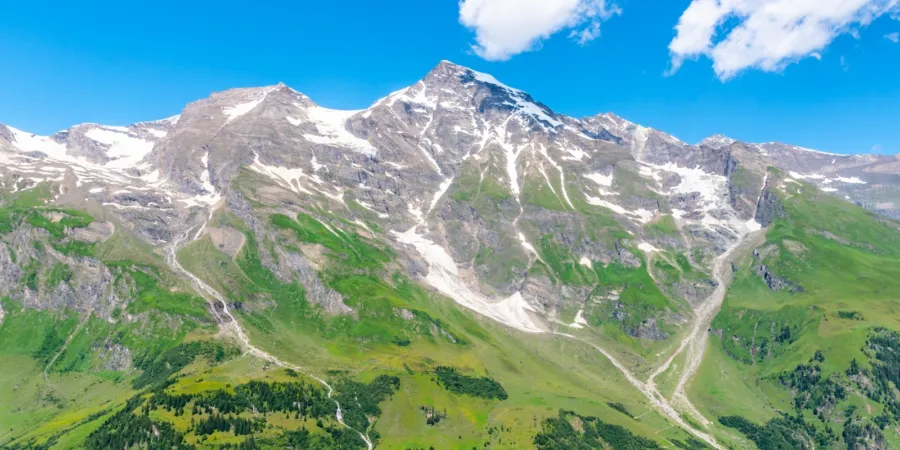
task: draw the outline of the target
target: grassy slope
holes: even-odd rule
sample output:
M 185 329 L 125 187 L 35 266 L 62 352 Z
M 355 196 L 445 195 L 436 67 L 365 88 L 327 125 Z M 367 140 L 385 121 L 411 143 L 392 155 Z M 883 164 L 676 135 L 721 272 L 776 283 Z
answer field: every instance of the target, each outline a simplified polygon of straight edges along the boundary
M 310 215 L 270 217 L 272 228 L 280 230 L 277 242 L 257 242 L 250 233 L 240 254 L 233 259 L 218 251 L 207 237 L 189 245 L 178 256 L 183 265 L 246 307 L 237 315 L 257 345 L 325 377 L 341 371 L 362 382 L 387 373 L 401 378 L 401 391 L 383 405 L 384 411 L 375 426 L 385 447 L 428 446 L 466 448 L 489 442 L 493 448 L 518 448 L 529 445 L 542 420 L 564 408 L 628 427 L 647 437 L 685 440 L 686 436 L 653 412 L 636 421 L 608 406 L 607 402 L 622 403 L 635 417 L 649 411 L 643 400 L 599 353 L 583 344 L 551 336 L 524 336 L 479 317 L 399 276 L 390 250 L 359 235 L 350 223 L 330 220 L 334 234 Z M 770 291 L 753 270 L 751 257 L 743 260 L 713 329 L 724 329 L 723 338 L 713 337 L 705 362 L 689 391 L 702 411 L 710 417 L 736 414 L 761 422 L 790 407 L 790 395 L 770 378 L 806 361 L 817 349 L 826 352 L 827 371 L 842 371 L 853 357 L 858 357 L 868 329 L 878 325 L 900 330 L 893 292 L 897 292 L 900 240 L 892 223 L 885 224 L 867 212 L 807 187 L 784 195 L 787 217 L 775 223 L 766 243 L 777 249 L 762 258 L 775 274 L 805 287 L 801 295 Z M 113 374 L 79 372 L 77 353 L 115 330 L 89 321 L 55 365 L 74 369 L 50 377 L 72 388 L 63 407 L 47 412 L 45 403 L 56 401 L 41 392 L 40 338 L 26 338 L 30 333 L 71 332 L 77 321 L 70 317 L 35 318 L 11 309 L 0 331 L 14 337 L 3 340 L 1 364 L 12 364 L 4 386 L 16 380 L 32 394 L 8 397 L 18 409 L 2 420 L 28 428 L 33 437 L 71 428 L 57 447 L 75 447 L 100 421 L 81 424 L 82 419 L 126 398 L 129 385 Z M 540 248 L 557 280 L 572 285 L 598 285 L 597 289 L 622 288 L 623 303 L 657 309 L 672 307 L 647 276 L 646 269 L 630 270 L 613 266 L 587 271 L 567 249 L 548 239 Z M 261 264 L 260 254 L 275 245 L 292 252 L 313 244 L 324 253 L 323 280 L 355 310 L 358 318 L 330 316 L 308 302 L 301 285 L 281 282 Z M 272 376 L 259 362 L 243 358 L 221 366 L 192 365 L 171 389 L 193 392 L 217 388 L 241 380 Z M 450 365 L 472 375 L 493 377 L 509 392 L 509 400 L 493 401 L 450 394 L 433 381 L 430 371 L 438 365 Z M 134 280 L 146 295 L 137 295 L 132 312 L 164 310 L 183 317 L 197 316 L 200 305 L 165 297 L 156 284 L 169 282 L 162 271 L 151 281 Z M 735 335 L 755 344 L 757 326 L 748 326 L 752 321 L 776 331 L 788 326 L 794 339 L 772 347 L 772 357 L 758 357 L 728 337 Z M 594 219 L 586 233 L 607 239 L 621 229 L 602 212 L 575 198 L 576 207 L 586 209 Z M 613 350 L 626 355 L 639 345 L 593 318 L 602 335 L 586 330 L 585 337 L 622 344 Z M 436 426 L 426 425 L 421 405 L 447 411 L 448 418 Z M 127 259 L 112 246 L 89 249 L 90 253 L 113 260 Z M 466 200 L 482 198 L 486 185 L 473 192 L 452 189 L 450 194 Z M 218 216 L 219 224 L 247 232 L 233 217 Z M 839 319 L 839 311 L 858 311 L 864 320 Z M 50 268 L 48 275 L 52 283 L 65 278 L 65 270 Z M 415 320 L 399 320 L 396 309 L 414 311 Z M 662 221 L 655 231 L 670 235 L 669 223 Z M 688 270 L 674 254 L 676 265 L 664 269 Z M 163 348 L 186 338 L 179 333 Z M 727 439 L 738 434 L 729 430 L 718 433 Z M 86 385 L 90 397 L 76 395 Z M 183 422 L 184 418 L 164 417 L 168 421 Z M 863 407 L 872 403 L 854 397 Z M 665 390 L 671 380 L 660 380 Z M 731 442 L 747 443 L 738 436 Z
M 386 407 L 376 427 L 388 445 L 447 445 L 447 436 L 455 434 L 454 447 L 471 448 L 471 444 L 497 438 L 493 445 L 500 445 L 499 437 L 485 434 L 488 426 L 513 428 L 503 440 L 506 446 L 521 446 L 533 436 L 543 417 L 556 415 L 559 408 L 573 409 L 634 428 L 648 435 L 667 426 L 659 416 L 649 413 L 640 424 L 606 406 L 607 401 L 619 402 L 640 413 L 647 410 L 636 394 L 622 388 L 628 384 L 598 352 L 582 344 L 555 337 L 528 336 L 529 346 L 516 333 L 467 311 L 462 311 L 451 300 L 433 295 L 398 275 L 384 281 L 374 274 L 385 273 L 389 266 L 384 259 L 364 260 L 355 257 L 356 252 L 379 255 L 374 248 L 364 252 L 359 246 L 376 245 L 332 224 L 337 236 L 302 214 L 295 220 L 276 215 L 272 219 L 282 231 L 282 248 L 299 248 L 301 242 L 318 244 L 332 253 L 323 277 L 356 310 L 359 320 L 327 316 L 298 296 L 279 299 L 279 292 L 293 289 L 274 279 L 250 252 L 259 251 L 260 245 L 248 245 L 234 260 L 217 251 L 206 239 L 187 246 L 178 256 L 183 265 L 215 286 L 225 286 L 239 279 L 245 296 L 266 299 L 250 312 L 238 315 L 254 342 L 261 347 L 323 376 L 330 370 L 346 370 L 363 379 L 383 372 L 401 377 L 401 390 Z M 499 403 L 449 395 L 430 380 L 429 371 L 438 365 L 451 365 L 472 374 L 487 374 L 501 382 L 510 394 L 510 399 Z M 413 311 L 417 318 L 427 317 L 456 338 L 452 341 L 415 321 L 396 320 L 395 307 Z M 449 418 L 436 427 L 427 426 L 419 406 L 447 409 Z M 409 345 L 396 345 L 391 338 L 399 335 L 411 340 Z M 665 434 L 683 439 L 681 432 L 673 428 Z M 236 225 L 226 216 L 220 220 Z
M 131 297 L 126 312 L 138 316 L 139 322 L 120 321 L 115 324 L 94 316 L 79 315 L 71 310 L 47 311 L 22 307 L 20 302 L 0 298 L 5 315 L 0 325 L 0 402 L 5 406 L 0 413 L 0 446 L 16 439 L 19 443 L 34 440 L 41 442 L 54 434 L 67 433 L 60 445 L 77 445 L 91 425 L 81 423 L 124 401 L 131 391 L 130 383 L 133 373 L 103 369 L 106 345 L 119 344 L 126 346 L 135 360 L 151 357 L 179 343 L 189 334 L 206 335 L 208 323 L 204 302 L 194 295 L 183 293 L 187 285 L 167 271 L 160 258 L 133 236 L 120 229 L 109 239 L 100 243 L 86 243 L 68 238 L 66 229 L 88 226 L 94 219 L 83 211 L 48 206 L 45 202 L 53 193 L 53 186 L 44 184 L 6 197 L 0 205 L 0 245 L 5 245 L 3 235 L 20 229 L 41 228 L 47 234 L 36 234 L 33 243 L 39 259 L 23 260 L 21 255 L 14 256 L 25 269 L 22 285 L 32 290 L 51 289 L 78 276 L 77 269 L 57 259 L 47 250 L 52 248 L 71 258 L 90 258 L 103 264 L 114 276 L 114 285 L 120 282 L 131 287 L 119 293 Z M 112 315 L 121 319 L 126 311 L 118 310 Z M 49 219 L 51 213 L 63 216 L 59 221 Z
M 896 223 L 880 218 L 861 208 L 819 191 L 811 186 L 787 183 L 782 196 L 786 215 L 774 223 L 761 247 L 759 259 L 750 254 L 737 263 L 740 268 L 727 294 L 723 308 L 713 323 L 712 330 L 722 330 L 722 337 L 712 336 L 706 358 L 688 391 L 698 407 L 710 418 L 739 414 L 759 423 L 777 416 L 778 411 L 792 411 L 791 394 L 778 384 L 774 377 L 808 361 L 818 349 L 824 353 L 823 374 L 842 373 L 853 359 L 867 360 L 862 351 L 869 329 L 880 326 L 900 331 L 900 298 L 900 238 Z M 777 292 L 768 288 L 755 269 L 761 264 L 767 265 L 773 274 L 804 287 L 802 293 Z M 847 403 L 858 402 L 862 408 L 880 408 L 876 403 L 852 394 Z M 858 312 L 863 320 L 840 318 L 841 311 Z M 779 341 L 779 336 L 787 327 L 791 337 Z M 764 338 L 766 343 L 764 352 L 759 349 Z

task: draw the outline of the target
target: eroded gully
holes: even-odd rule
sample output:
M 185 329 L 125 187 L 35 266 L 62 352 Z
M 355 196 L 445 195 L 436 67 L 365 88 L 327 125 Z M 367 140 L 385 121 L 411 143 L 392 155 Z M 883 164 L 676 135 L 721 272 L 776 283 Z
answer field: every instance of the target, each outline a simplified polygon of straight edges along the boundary
M 343 413 L 339 402 L 333 398 L 334 391 L 330 384 L 300 367 L 286 362 L 265 351 L 254 346 L 241 326 L 229 310 L 226 299 L 217 291 L 180 265 L 176 256 L 179 249 L 193 241 L 188 239 L 193 227 L 183 234 L 169 247 L 166 259 L 169 266 L 177 272 L 191 280 L 195 288 L 206 300 L 222 332 L 230 332 L 236 337 L 247 354 L 281 367 L 290 369 L 303 374 L 315 380 L 324 386 L 328 391 L 327 395 L 336 405 L 335 419 L 343 426 L 357 433 L 366 444 L 368 449 L 372 450 L 374 446 L 367 432 L 361 432 L 346 424 L 343 419 Z M 198 232 L 195 239 L 202 233 Z

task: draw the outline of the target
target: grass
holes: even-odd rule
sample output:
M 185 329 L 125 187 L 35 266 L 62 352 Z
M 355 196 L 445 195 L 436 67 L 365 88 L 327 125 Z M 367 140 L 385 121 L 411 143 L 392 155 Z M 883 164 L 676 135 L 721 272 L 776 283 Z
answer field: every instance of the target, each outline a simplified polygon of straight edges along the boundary
M 41 365 L 29 356 L 4 354 L 0 358 L 0 386 L 5 386 L 0 392 L 0 404 L 5 405 L 0 411 L 0 423 L 4 424 L 0 438 L 0 447 L 15 439 L 24 442 L 34 439 L 40 441 L 52 435 L 76 428 L 87 418 L 124 400 L 127 390 L 127 386 L 106 381 L 92 375 L 79 373 L 51 374 L 49 385 L 44 382 Z M 66 436 L 69 442 L 78 442 L 79 436 Z M 68 448 L 77 448 L 76 444 Z
M 608 407 L 607 402 L 622 403 L 635 412 L 648 409 L 637 399 L 642 397 L 627 393 L 627 383 L 599 352 L 583 344 L 561 339 L 529 336 L 527 348 L 518 334 L 461 309 L 452 301 L 435 296 L 403 277 L 380 278 L 375 273 L 347 275 L 346 266 L 325 269 L 322 280 L 342 295 L 345 302 L 357 311 L 355 316 L 330 317 L 307 302 L 303 288 L 279 281 L 260 264 L 258 254 L 264 247 L 249 236 L 243 251 L 233 260 L 215 250 L 208 240 L 198 241 L 178 254 L 183 265 L 215 286 L 226 286 L 230 280 L 240 280 L 240 289 L 228 290 L 235 300 L 247 301 L 262 300 L 264 306 L 248 304 L 249 313 L 237 314 L 255 344 L 320 376 L 337 369 L 364 381 L 382 373 L 401 377 L 401 390 L 383 407 L 384 413 L 376 426 L 387 447 L 406 445 L 438 445 L 441 435 L 445 446 L 464 448 L 491 440 L 485 427 L 512 428 L 503 440 L 509 448 L 529 443 L 544 417 L 555 416 L 561 406 L 591 415 L 616 415 L 619 422 L 649 436 L 668 425 L 656 414 L 648 414 L 640 424 Z M 498 403 L 466 398 L 451 394 L 430 381 L 430 372 L 439 365 L 447 365 L 494 378 L 509 392 L 509 399 Z M 447 408 L 448 419 L 435 427 L 427 426 L 418 406 Z M 343 241 L 315 235 L 304 238 L 330 249 L 345 249 Z M 397 317 L 395 307 L 414 311 L 415 320 L 406 321 Z M 347 264 L 358 260 L 349 258 L 332 260 L 331 264 Z M 408 345 L 395 345 L 394 337 L 409 338 Z M 291 223 L 281 227 L 302 236 Z M 451 340 L 434 326 L 451 333 Z M 456 432 L 455 440 L 447 442 L 446 437 Z M 668 431 L 677 437 L 680 432 L 675 429 Z M 336 234 L 320 228 L 319 233 Z M 203 383 L 214 382 L 205 377 Z
M 172 314 L 192 317 L 203 321 L 208 318 L 207 305 L 203 299 L 193 293 L 174 292 L 169 288 L 161 285 L 159 272 L 152 267 L 141 266 L 129 261 L 118 261 L 115 267 L 119 268 L 121 274 L 132 279 L 134 287 L 132 293 L 134 299 L 128 306 L 128 311 L 133 314 L 138 314 L 150 311 L 159 311 Z
M 645 230 L 648 236 L 653 237 L 680 236 L 680 231 L 676 224 L 673 216 L 668 214 L 662 216 L 656 221 L 646 225 Z
M 394 255 L 390 249 L 363 238 L 358 233 L 345 231 L 338 226 L 329 226 L 308 214 L 300 213 L 295 220 L 280 214 L 271 215 L 272 225 L 277 228 L 295 231 L 298 239 L 303 242 L 323 245 L 332 252 L 332 257 L 340 260 L 340 264 L 356 269 L 376 269 L 391 261 Z
M 530 204 L 551 211 L 566 211 L 570 209 L 563 199 L 560 193 L 561 192 L 558 172 L 555 170 L 548 172 L 548 177 L 552 177 L 549 181 L 544 179 L 542 175 L 534 174 L 526 176 L 522 192 L 522 202 Z
M 852 359 L 867 361 L 861 350 L 871 329 L 881 326 L 900 330 L 900 303 L 896 295 L 900 290 L 900 237 L 896 223 L 806 185 L 800 186 L 790 183 L 780 195 L 786 214 L 774 222 L 756 256 L 747 254 L 737 261 L 738 270 L 728 290 L 722 310 L 713 322 L 712 329 L 722 336 L 711 335 L 707 356 L 689 390 L 696 405 L 711 418 L 737 414 L 759 424 L 774 417 L 776 411 L 792 411 L 791 394 L 774 381 L 779 374 L 792 371 L 798 364 L 805 363 L 819 350 L 824 355 L 823 376 L 842 374 Z M 764 263 L 772 274 L 803 287 L 801 294 L 771 290 L 757 273 L 755 268 Z M 880 406 L 853 395 L 835 407 L 839 411 L 854 402 L 879 410 Z
M 597 276 L 591 267 L 587 267 L 581 264 L 579 258 L 572 254 L 570 249 L 560 243 L 551 235 L 548 234 L 541 237 L 540 244 L 540 252 L 543 260 L 552 270 L 555 276 L 554 278 L 566 285 L 583 286 L 589 286 L 597 283 Z
M 369 383 L 381 374 L 400 378 L 400 391 L 379 405 L 382 413 L 373 426 L 384 448 L 530 447 L 544 420 L 566 409 L 624 427 L 664 445 L 662 439 L 686 441 L 687 435 L 654 411 L 607 360 L 591 346 L 559 336 L 522 334 L 470 312 L 395 272 L 399 266 L 393 250 L 346 221 L 308 204 L 304 213 L 283 215 L 251 200 L 277 237 L 257 239 L 236 217 L 220 212 L 214 222 L 245 233 L 245 245 L 234 259 L 216 249 L 207 236 L 183 248 L 177 257 L 182 265 L 228 297 L 233 312 L 257 346 L 320 377 Z M 809 188 L 784 194 L 786 214 L 769 231 L 762 261 L 742 258 L 721 312 L 715 320 L 707 355 L 688 391 L 700 411 L 709 418 L 738 414 L 760 424 L 791 408 L 791 396 L 773 378 L 820 350 L 826 353 L 825 371 L 837 374 L 856 356 L 873 326 L 900 328 L 897 300 L 900 251 L 897 225 Z M 140 326 L 115 325 L 99 319 L 80 320 L 72 314 L 25 310 L 15 302 L 4 301 L 5 317 L 0 333 L 0 386 L 21 385 L 15 397 L 3 390 L 0 403 L 18 408 L 19 415 L 0 412 L 0 423 L 11 423 L 15 431 L 0 439 L 44 438 L 66 430 L 59 448 L 76 448 L 104 417 L 130 393 L 136 375 L 102 370 L 101 348 L 107 343 L 121 343 L 132 349 L 138 367 L 167 367 L 148 385 L 163 386 L 171 394 L 224 390 L 252 379 L 291 379 L 285 371 L 248 356 L 220 362 L 203 358 L 169 364 L 169 349 L 210 335 L 205 304 L 163 267 L 158 256 L 125 234 L 115 234 L 111 244 L 76 244 L 54 235 L 49 213 L 35 220 L 68 254 L 100 256 L 122 284 L 132 287 L 128 313 L 141 316 Z M 671 351 L 680 330 L 664 318 L 686 310 L 686 305 L 666 297 L 648 273 L 647 263 L 636 269 L 619 264 L 581 266 L 569 245 L 544 234 L 538 248 L 544 262 L 530 267 L 533 275 L 547 276 L 565 285 L 594 288 L 584 315 L 593 327 L 578 331 L 580 339 L 601 343 L 640 375 Z M 496 230 L 507 217 L 510 197 L 492 165 L 484 171 L 470 163 L 450 189 L 449 199 L 474 207 Z M 304 253 L 320 268 L 320 282 L 341 296 L 353 313 L 333 316 L 311 302 L 299 278 L 277 276 L 268 266 L 278 250 Z M 481 247 L 474 259 L 490 283 L 504 284 L 525 262 L 519 241 L 505 235 L 497 248 Z M 610 246 L 631 237 L 609 212 L 586 204 L 580 195 L 571 196 L 583 219 L 577 222 L 579 236 Z M 438 366 L 457 367 L 460 373 L 496 380 L 508 395 L 504 400 L 458 395 L 442 387 L 433 373 Z M 666 253 L 652 268 L 668 279 L 698 281 L 707 277 L 692 266 L 684 254 Z M 763 262 L 776 274 L 806 288 L 800 295 L 771 291 L 754 271 Z M 624 332 L 651 318 L 671 337 L 663 342 L 639 341 Z M 525 184 L 526 203 L 553 211 L 558 200 L 545 182 L 535 189 Z M 36 280 L 57 284 L 78 273 L 72 266 L 33 267 Z M 629 196 L 648 197 L 627 170 L 617 170 L 615 181 Z M 58 391 L 44 385 L 40 371 L 70 335 L 69 345 L 50 369 L 51 383 L 65 383 Z M 670 215 L 646 227 L 647 235 L 669 236 L 679 233 Z M 723 441 L 741 447 L 748 443 L 732 429 L 711 429 Z M 858 395 L 846 400 L 874 417 L 881 407 Z M 188 418 L 154 410 L 154 418 L 187 429 Z M 276 428 L 289 429 L 302 425 L 290 417 L 268 418 Z M 423 408 L 440 411 L 447 416 L 436 425 L 428 425 Z M 207 443 L 239 443 L 231 434 L 214 434 Z M 671 393 L 675 380 L 667 373 L 658 380 L 664 392 Z M 620 296 L 616 302 L 607 298 L 613 290 Z
M 499 177 L 490 171 L 482 175 L 482 169 L 476 163 L 463 164 L 460 175 L 451 186 L 448 193 L 449 197 L 457 201 L 473 204 L 482 214 L 483 208 L 495 209 L 498 201 L 512 200 L 512 196 L 507 185 L 501 182 Z M 493 165 L 488 167 L 493 169 Z
M 73 274 L 69 266 L 64 263 L 56 263 L 52 268 L 48 275 L 45 283 L 48 288 L 54 288 L 63 282 L 67 282 L 71 280 Z

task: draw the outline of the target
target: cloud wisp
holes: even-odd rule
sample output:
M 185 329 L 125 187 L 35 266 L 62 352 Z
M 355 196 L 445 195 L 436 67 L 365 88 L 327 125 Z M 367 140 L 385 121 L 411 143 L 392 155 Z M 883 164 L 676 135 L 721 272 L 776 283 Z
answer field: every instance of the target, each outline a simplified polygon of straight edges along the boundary
M 896 14 L 900 0 L 693 0 L 677 22 L 675 38 L 670 43 L 671 66 L 670 73 L 677 71 L 686 60 L 705 56 L 712 60 L 715 74 L 725 82 L 747 69 L 757 69 L 769 72 L 777 72 L 792 63 L 807 57 L 821 57 L 821 52 L 839 35 L 853 32 L 885 14 Z
M 567 31 L 569 37 L 582 46 L 599 37 L 601 23 L 622 12 L 618 7 L 606 0 L 460 0 L 459 22 L 475 32 L 475 43 L 471 46 L 474 53 L 487 60 L 507 60 L 515 55 L 538 48 L 545 39 L 560 32 Z

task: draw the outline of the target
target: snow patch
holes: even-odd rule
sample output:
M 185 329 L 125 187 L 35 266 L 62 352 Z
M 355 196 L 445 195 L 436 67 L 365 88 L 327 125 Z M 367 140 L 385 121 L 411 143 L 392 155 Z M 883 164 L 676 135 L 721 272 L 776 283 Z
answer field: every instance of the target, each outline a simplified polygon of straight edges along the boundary
M 440 185 L 438 192 L 436 192 L 433 198 L 429 207 L 428 212 L 431 212 L 436 206 L 440 200 L 447 191 L 453 182 L 452 178 L 445 179 Z
M 635 211 L 628 210 L 618 205 L 596 197 L 590 196 L 586 196 L 586 201 L 590 204 L 596 206 L 601 206 L 611 210 L 616 213 L 637 221 L 643 223 L 648 223 L 655 217 L 655 213 L 651 211 L 643 209 L 633 210 Z
M 223 109 L 223 113 L 227 118 L 226 123 L 230 122 L 233 120 L 246 114 L 258 106 L 263 101 L 270 91 L 266 91 L 258 98 L 247 102 L 232 106 L 227 107 Z
M 661 250 L 650 244 L 645 242 L 643 242 L 638 245 L 639 249 L 647 253 L 659 252 Z
M 564 125 L 562 122 L 552 117 L 542 108 L 532 101 L 528 100 L 530 97 L 522 91 L 508 86 L 502 83 L 491 75 L 467 69 L 474 79 L 480 82 L 497 86 L 507 90 L 512 101 L 511 106 L 515 107 L 519 114 L 533 117 L 539 121 L 549 124 L 553 129 Z
M 294 168 L 294 169 L 283 167 L 266 165 L 259 160 L 259 155 L 256 153 L 253 163 L 248 167 L 252 170 L 267 176 L 283 187 L 295 192 L 304 194 L 313 195 L 313 193 L 300 184 L 299 180 L 305 176 L 301 168 Z
M 545 146 L 542 143 L 539 148 L 541 153 L 546 159 L 558 172 L 560 176 L 560 183 L 563 196 L 568 205 L 574 210 L 575 208 L 568 195 L 566 186 L 565 173 L 562 167 L 552 159 L 547 151 Z M 556 194 L 552 184 L 543 169 L 541 169 L 551 189 Z
M 587 154 L 587 153 L 580 149 L 567 147 L 562 150 L 567 152 L 570 156 L 565 156 L 561 159 L 568 161 L 582 161 Z
M 839 176 L 832 178 L 830 178 L 820 174 L 802 174 L 792 171 L 788 174 L 795 179 L 805 179 L 818 180 L 825 184 L 836 182 L 848 184 L 866 184 L 866 182 L 857 177 L 847 177 Z
M 498 80 L 492 75 L 480 72 L 474 70 L 468 69 L 475 79 L 483 83 L 492 84 L 508 90 L 514 92 L 523 92 L 519 90 L 508 86 L 504 84 Z
M 586 178 L 600 185 L 608 187 L 612 187 L 613 178 L 613 174 L 606 175 L 599 173 L 594 173 L 585 175 L 585 179 Z
M 168 132 L 164 130 L 152 129 L 147 129 L 147 131 L 155 137 L 159 139 L 161 139 L 167 136 Z
M 853 184 L 866 184 L 866 182 L 857 177 L 838 177 L 834 180 L 844 183 Z
M 369 142 L 354 135 L 346 129 L 346 124 L 349 118 L 361 111 L 348 111 L 336 110 L 319 107 L 313 107 L 308 110 L 308 116 L 318 130 L 319 135 L 303 134 L 304 138 L 311 142 L 320 144 L 346 148 L 369 155 L 377 154 L 377 149 Z
M 592 268 L 592 264 L 591 260 L 586 257 L 581 257 L 581 258 L 579 262 L 580 265 L 590 268 Z
M 655 167 L 662 170 L 678 174 L 681 179 L 681 183 L 672 189 L 672 193 L 681 194 L 699 193 L 701 200 L 701 211 L 709 211 L 719 209 L 727 209 L 731 206 L 727 203 L 728 198 L 727 193 L 727 177 L 720 175 L 707 173 L 698 168 L 686 168 L 678 166 L 672 163 Z
M 570 327 L 578 329 L 581 329 L 589 325 L 584 316 L 584 309 L 582 308 L 577 312 L 572 324 L 569 324 Z
M 105 164 L 106 167 L 120 169 L 131 168 L 135 166 L 151 152 L 155 143 L 131 136 L 126 132 L 116 129 L 106 127 L 104 128 L 92 128 L 85 133 L 86 137 L 99 143 L 109 146 L 105 156 L 113 160 Z
M 473 291 L 461 278 L 457 267 L 452 258 L 443 247 L 416 233 L 415 226 L 409 230 L 403 233 L 391 230 L 391 234 L 401 243 L 413 246 L 429 266 L 429 271 L 425 281 L 440 293 L 449 297 L 461 305 L 474 311 L 520 331 L 532 333 L 541 333 L 545 331 L 529 314 L 533 309 L 518 292 L 507 298 L 499 301 L 493 301 L 481 294 Z

